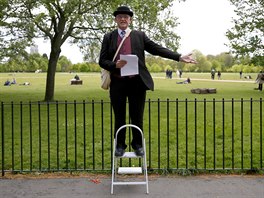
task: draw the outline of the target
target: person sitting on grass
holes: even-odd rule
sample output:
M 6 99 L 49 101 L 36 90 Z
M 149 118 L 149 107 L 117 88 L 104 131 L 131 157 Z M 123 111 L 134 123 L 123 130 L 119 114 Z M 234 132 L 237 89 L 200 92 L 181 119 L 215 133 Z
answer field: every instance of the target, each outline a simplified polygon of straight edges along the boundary
M 76 80 L 80 80 L 80 77 L 76 74 L 74 78 Z
M 7 79 L 4 84 L 4 86 L 10 86 L 11 84 L 10 80 L 8 79 Z
M 18 85 L 30 86 L 29 85 L 31 84 L 29 82 L 25 82 L 21 84 Z
M 13 80 L 11 83 L 12 84 L 16 84 L 16 79 L 14 77 Z
M 191 82 L 190 78 L 188 77 L 185 81 L 179 82 L 175 82 L 178 84 L 190 84 Z

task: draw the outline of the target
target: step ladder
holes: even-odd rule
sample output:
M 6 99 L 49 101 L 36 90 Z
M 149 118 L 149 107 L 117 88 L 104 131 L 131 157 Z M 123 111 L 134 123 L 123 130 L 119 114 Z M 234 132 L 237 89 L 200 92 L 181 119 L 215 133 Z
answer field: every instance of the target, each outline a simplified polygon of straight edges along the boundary
M 111 194 L 113 194 L 114 186 L 117 185 L 145 185 L 146 187 L 146 191 L 147 195 L 149 193 L 148 184 L 147 166 L 146 153 L 145 138 L 144 138 L 142 130 L 137 126 L 132 124 L 122 125 L 117 131 L 114 140 L 113 156 L 112 165 L 112 177 L 111 190 Z M 138 156 L 133 152 L 125 152 L 123 156 L 119 157 L 115 157 L 115 149 L 116 149 L 118 133 L 124 128 L 127 128 L 125 127 L 130 127 L 135 128 L 141 133 L 142 141 L 142 146 L 144 151 L 144 155 L 142 156 Z M 141 167 L 120 167 L 118 162 L 121 158 L 141 158 L 142 160 Z M 116 176 L 119 174 L 143 174 L 144 178 L 145 179 L 141 179 L 141 181 L 129 181 L 129 178 L 124 181 L 118 181 L 118 177 Z

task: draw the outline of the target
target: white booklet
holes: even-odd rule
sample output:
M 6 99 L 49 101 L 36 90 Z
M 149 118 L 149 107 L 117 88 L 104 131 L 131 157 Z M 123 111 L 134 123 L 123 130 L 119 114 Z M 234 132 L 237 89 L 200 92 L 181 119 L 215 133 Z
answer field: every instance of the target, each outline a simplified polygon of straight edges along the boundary
M 126 76 L 135 75 L 139 74 L 138 67 L 138 57 L 135 55 L 130 54 L 128 55 L 122 55 L 121 53 L 120 58 L 122 60 L 126 60 L 127 62 L 127 64 L 123 67 L 121 69 L 121 76 Z

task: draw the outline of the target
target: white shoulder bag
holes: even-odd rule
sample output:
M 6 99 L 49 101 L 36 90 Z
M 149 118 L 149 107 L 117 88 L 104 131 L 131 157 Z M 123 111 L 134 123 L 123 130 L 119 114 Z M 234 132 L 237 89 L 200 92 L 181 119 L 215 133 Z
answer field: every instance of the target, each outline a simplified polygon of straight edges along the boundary
M 106 89 L 104 90 L 108 90 L 110 86 L 111 79 L 110 78 L 110 72 L 108 70 L 102 69 L 101 72 L 101 88 Z M 129 35 L 131 31 L 129 28 L 126 32 L 126 34 L 122 40 L 113 58 L 113 62 L 114 61 L 122 45 L 125 40 Z

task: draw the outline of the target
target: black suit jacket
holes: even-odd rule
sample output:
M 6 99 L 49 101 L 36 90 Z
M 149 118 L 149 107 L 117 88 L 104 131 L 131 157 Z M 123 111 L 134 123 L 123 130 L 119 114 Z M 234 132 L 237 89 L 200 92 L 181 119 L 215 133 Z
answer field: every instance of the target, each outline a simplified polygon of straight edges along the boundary
M 178 53 L 172 51 L 157 44 L 148 38 L 144 32 L 133 30 L 130 34 L 132 54 L 138 56 L 139 61 L 138 66 L 139 64 L 139 74 L 143 82 L 144 82 L 148 89 L 154 90 L 154 85 L 153 80 L 145 64 L 145 51 L 153 55 L 157 55 L 166 58 L 178 61 L 181 55 Z M 103 41 L 100 54 L 99 65 L 103 68 L 111 72 L 115 71 L 117 65 L 112 60 L 116 51 L 118 46 L 117 47 L 118 29 L 106 34 L 103 39 Z

